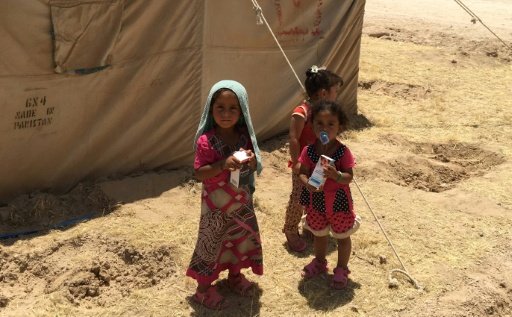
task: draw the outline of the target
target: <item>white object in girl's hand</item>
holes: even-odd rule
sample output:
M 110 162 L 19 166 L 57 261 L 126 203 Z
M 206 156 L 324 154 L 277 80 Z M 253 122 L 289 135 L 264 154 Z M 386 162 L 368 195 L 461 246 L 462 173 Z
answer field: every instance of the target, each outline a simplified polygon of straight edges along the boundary
M 234 170 L 233 169 L 230 173 L 230 183 L 234 186 L 238 188 L 239 187 L 240 175 L 240 170 L 238 169 Z
M 241 170 L 237 169 L 236 170 L 232 170 L 230 174 L 230 183 L 234 186 L 238 188 L 239 187 L 240 175 L 240 171 Z M 233 153 L 233 156 L 241 163 L 243 163 L 249 160 L 249 156 L 247 154 L 244 150 L 240 150 Z
M 334 165 L 334 159 L 324 155 L 321 155 L 314 169 L 310 178 L 309 177 L 308 183 L 318 189 L 319 188 L 325 183 L 326 179 L 324 175 L 323 170 L 324 166 L 329 165 Z
M 249 160 L 249 156 L 247 154 L 244 150 L 240 150 L 233 153 L 233 156 L 241 163 L 243 163 Z

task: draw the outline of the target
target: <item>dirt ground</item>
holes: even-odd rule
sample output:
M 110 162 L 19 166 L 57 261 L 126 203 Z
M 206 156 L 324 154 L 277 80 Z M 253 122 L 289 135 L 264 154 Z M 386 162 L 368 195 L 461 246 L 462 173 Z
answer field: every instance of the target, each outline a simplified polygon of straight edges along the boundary
M 244 298 L 232 294 L 224 286 L 224 275 L 218 285 L 232 305 L 222 313 L 209 311 L 190 301 L 196 285 L 184 273 L 194 247 L 199 218 L 201 185 L 192 179 L 192 168 L 170 171 L 161 171 L 79 186 L 69 193 L 61 196 L 39 193 L 22 196 L 0 210 L 0 316 L 394 316 L 512 316 L 512 53 L 480 24 L 472 24 L 470 16 L 453 1 L 368 0 L 361 49 L 358 104 L 360 114 L 340 139 L 351 148 L 357 159 L 356 180 L 351 186 L 357 213 L 363 218 L 362 228 L 354 235 L 349 287 L 341 292 L 329 288 L 329 276 L 303 281 L 299 274 L 312 255 L 311 246 L 304 256 L 287 251 L 281 229 L 291 184 L 290 172 L 287 168 L 287 138 L 283 135 L 261 143 L 265 169 L 257 181 L 255 204 L 263 242 L 265 273 L 262 277 L 246 274 L 259 285 L 252 297 Z M 512 2 L 505 0 L 467 0 L 466 4 L 508 44 L 512 46 Z M 328 259 L 331 264 L 336 260 L 335 242 L 330 242 Z M 9 233 L 38 230 L 48 228 L 43 232 L 15 237 Z M 415 287 L 406 276 L 394 269 L 406 270 L 419 286 Z

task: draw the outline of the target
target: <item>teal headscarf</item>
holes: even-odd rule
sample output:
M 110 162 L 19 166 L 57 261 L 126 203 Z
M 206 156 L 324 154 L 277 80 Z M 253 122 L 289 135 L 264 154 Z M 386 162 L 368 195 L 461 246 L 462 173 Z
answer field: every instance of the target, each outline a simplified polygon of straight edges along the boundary
M 210 91 L 207 99 L 204 108 L 194 140 L 194 151 L 196 148 L 196 143 L 199 137 L 204 133 L 210 130 L 214 127 L 214 120 L 211 114 L 210 109 L 211 100 L 214 93 L 220 89 L 225 88 L 229 89 L 235 93 L 238 98 L 240 106 L 254 150 L 257 161 L 257 174 L 259 175 L 262 170 L 261 156 L 251 119 L 249 109 L 248 95 L 244 86 L 237 82 L 232 80 L 222 80 L 213 85 Z

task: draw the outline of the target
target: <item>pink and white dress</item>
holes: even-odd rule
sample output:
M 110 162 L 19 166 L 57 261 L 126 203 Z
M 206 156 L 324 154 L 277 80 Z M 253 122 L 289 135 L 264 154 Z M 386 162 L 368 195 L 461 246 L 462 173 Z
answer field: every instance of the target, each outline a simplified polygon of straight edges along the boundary
M 253 172 L 248 166 L 244 165 L 240 172 L 240 184 L 238 188 L 230 184 L 230 171 L 224 171 L 216 176 L 203 181 L 201 212 L 198 237 L 194 252 L 186 274 L 201 283 L 211 283 L 217 279 L 221 271 L 230 269 L 237 270 L 250 267 L 255 274 L 262 275 L 263 271 L 261 242 L 257 220 L 254 212 L 250 178 Z M 238 144 L 232 149 L 214 134 L 216 130 L 212 129 L 200 136 L 197 141 L 197 146 L 194 164 L 195 169 L 214 163 L 229 156 L 235 151 L 241 148 L 248 149 L 253 149 L 249 136 L 246 132 L 242 132 Z
M 340 184 L 333 180 L 328 178 L 325 183 L 322 191 L 318 192 L 311 192 L 304 186 L 301 193 L 300 200 L 301 204 L 306 208 L 307 212 L 305 228 L 311 231 L 315 236 L 325 236 L 331 233 L 334 238 L 341 239 L 346 238 L 356 231 L 360 225 L 360 220 L 356 215 L 354 211 L 352 198 L 350 188 L 348 184 Z M 355 166 L 355 160 L 350 150 L 340 142 L 332 158 L 335 160 L 335 166 L 337 170 L 352 168 Z M 313 171 L 320 157 L 315 148 L 314 143 L 305 147 L 302 152 L 299 161 Z

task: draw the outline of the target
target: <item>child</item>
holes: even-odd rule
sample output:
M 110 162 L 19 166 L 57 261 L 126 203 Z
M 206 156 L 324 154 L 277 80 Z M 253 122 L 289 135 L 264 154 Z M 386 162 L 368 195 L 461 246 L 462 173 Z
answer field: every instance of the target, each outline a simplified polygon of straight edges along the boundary
M 292 188 L 285 216 L 285 223 L 283 228 L 289 249 L 296 252 L 303 252 L 307 247 L 306 243 L 300 236 L 298 232 L 298 227 L 303 214 L 303 208 L 300 204 L 299 199 L 302 184 L 298 178 L 300 166 L 298 158 L 302 150 L 306 145 L 314 142 L 316 138 L 309 119 L 311 103 L 322 100 L 335 101 L 340 87 L 343 85 L 343 80 L 337 75 L 323 68 L 312 66 L 306 73 L 305 85 L 308 99 L 294 109 L 291 119 L 289 133 L 290 160 L 288 164 L 292 169 Z
M 249 295 L 255 285 L 240 272 L 242 268 L 251 268 L 254 273 L 259 275 L 263 274 L 261 241 L 256 217 L 254 212 L 252 198 L 252 175 L 255 170 L 260 173 L 262 169 L 260 154 L 250 116 L 246 89 L 238 82 L 225 80 L 217 83 L 211 88 L 195 138 L 195 159 L 194 163 L 195 177 L 203 182 L 201 213 L 197 243 L 186 275 L 195 279 L 198 284 L 196 292 L 193 296 L 194 300 L 211 309 L 223 309 L 228 305 L 212 283 L 217 280 L 221 271 L 228 270 L 228 287 L 233 291 L 243 296 Z M 230 172 L 240 170 L 239 187 L 230 184 Z M 245 151 L 248 157 L 247 161 L 241 162 L 232 154 L 239 150 Z
M 326 255 L 329 233 L 338 240 L 338 254 L 337 265 L 334 269 L 334 275 L 331 286 L 338 290 L 347 286 L 349 273 L 348 264 L 351 252 L 351 235 L 360 227 L 360 219 L 355 215 L 349 185 L 353 177 L 352 169 L 355 165 L 355 161 L 349 149 L 335 138 L 347 122 L 347 118 L 337 103 L 326 101 L 322 101 L 313 105 L 311 113 L 311 118 L 314 132 L 317 138 L 314 143 L 305 147 L 301 153 L 299 160 L 301 164 L 299 176 L 303 186 L 300 198 L 301 204 L 305 206 L 307 214 L 304 228 L 311 231 L 314 236 L 314 252 L 315 258 L 304 268 L 303 277 L 309 278 L 327 271 L 327 264 Z M 321 155 L 326 155 L 334 160 L 334 165 L 327 164 L 322 168 L 327 181 L 318 189 L 308 184 L 308 180 Z M 327 133 L 329 142 L 323 145 L 320 140 L 320 133 Z

